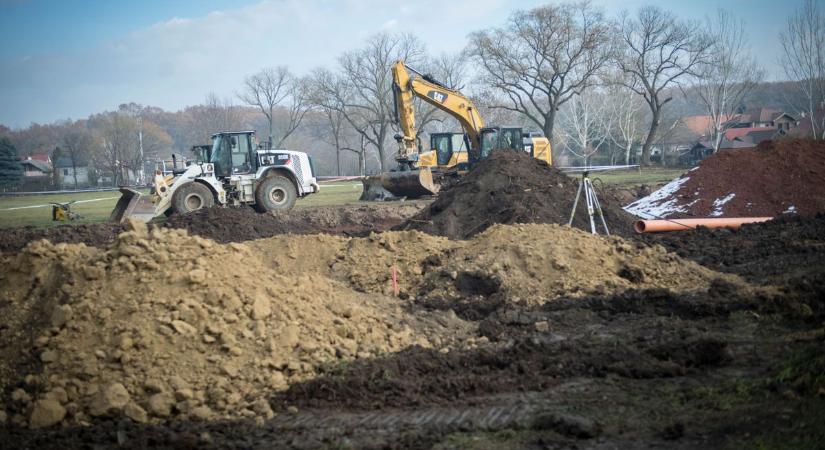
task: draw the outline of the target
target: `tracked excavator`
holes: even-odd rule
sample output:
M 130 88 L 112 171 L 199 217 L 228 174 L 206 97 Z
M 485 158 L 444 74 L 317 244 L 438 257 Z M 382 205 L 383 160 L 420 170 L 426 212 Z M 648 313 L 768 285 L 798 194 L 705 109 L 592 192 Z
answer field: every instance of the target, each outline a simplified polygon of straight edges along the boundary
M 393 86 L 396 121 L 401 131 L 394 137 L 399 145 L 395 157 L 398 166 L 395 170 L 363 179 L 364 190 L 360 200 L 379 200 L 395 198 L 415 198 L 437 194 L 442 186 L 452 183 L 495 150 L 511 150 L 528 152 L 534 157 L 552 165 L 551 147 L 548 139 L 537 132 L 525 132 L 519 127 L 486 126 L 473 102 L 457 90 L 449 88 L 428 75 L 422 74 L 399 60 L 392 66 Z M 430 135 L 430 151 L 420 152 L 413 100 L 417 97 L 456 118 L 463 129 L 463 133 L 434 133 Z
M 218 132 L 212 136 L 212 145 L 192 148 L 196 158 L 183 169 L 173 169 L 171 174 L 158 169 L 155 174 L 154 183 L 150 199 L 131 188 L 121 188 L 121 196 L 110 217 L 110 221 L 119 223 L 130 217 L 148 219 L 165 214 L 184 213 L 215 205 L 251 205 L 260 211 L 288 210 L 293 207 L 297 199 L 319 191 L 312 158 L 303 152 L 275 149 L 261 149 L 256 142 L 254 131 Z

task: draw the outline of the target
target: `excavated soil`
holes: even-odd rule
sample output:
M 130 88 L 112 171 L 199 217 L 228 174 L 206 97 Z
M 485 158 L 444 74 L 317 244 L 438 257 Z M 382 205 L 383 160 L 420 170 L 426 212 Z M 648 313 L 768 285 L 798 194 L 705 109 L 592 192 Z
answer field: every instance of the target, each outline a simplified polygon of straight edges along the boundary
M 224 245 L 176 229 L 134 226 L 103 248 L 33 241 L 20 253 L 0 256 L 6 269 L 0 276 L 0 441 L 14 448 L 583 448 L 818 448 L 825 439 L 825 355 L 825 252 L 823 246 L 825 217 L 789 217 L 732 231 L 703 229 L 631 240 L 593 235 L 564 226 L 540 224 L 494 225 L 464 241 L 412 231 L 375 233 L 360 237 L 292 234 Z
M 222 242 L 240 242 L 283 234 L 309 234 L 324 233 L 338 235 L 361 235 L 390 229 L 421 210 L 427 203 L 419 202 L 405 202 L 392 204 L 376 204 L 303 208 L 294 209 L 287 214 L 259 214 L 247 207 L 233 208 L 213 208 L 186 215 L 175 215 L 165 220 L 158 219 L 153 223 L 160 223 L 169 228 L 186 229 L 189 233 Z M 103 223 L 83 225 L 65 225 L 47 228 L 28 227 L 5 229 L 0 234 L 0 252 L 18 252 L 29 243 L 43 238 L 54 243 L 83 243 L 89 246 L 102 247 L 113 243 L 124 227 L 116 224 Z
M 786 216 L 764 223 L 744 225 L 738 230 L 700 228 L 695 230 L 668 233 L 646 234 L 639 237 L 651 244 L 659 244 L 675 254 L 717 271 L 737 274 L 752 282 L 762 284 L 781 284 L 788 280 L 796 280 L 825 275 L 825 212 L 810 218 Z
M 60 423 L 82 425 L 101 417 L 127 417 L 140 423 L 175 418 L 213 419 L 273 416 L 261 394 L 313 376 L 318 366 L 333 361 L 372 357 L 380 353 L 397 351 L 412 345 L 432 347 L 431 338 L 445 346 L 469 329 L 459 320 L 434 322 L 425 314 L 409 315 L 398 298 L 359 293 L 344 283 L 317 273 L 292 273 L 268 262 L 267 255 L 240 243 L 222 245 L 181 231 L 156 228 L 149 232 L 143 223 L 133 223 L 109 249 L 36 241 L 18 254 L 4 259 L 2 310 L 3 355 L 0 364 L 0 389 L 9 395 L 6 407 L 14 421 L 35 428 Z M 350 266 L 362 266 L 358 257 L 346 261 Z
M 457 184 L 442 192 L 429 207 L 400 225 L 397 229 L 414 229 L 455 239 L 466 239 L 482 232 L 494 224 L 542 223 L 564 224 L 568 222 L 577 190 L 577 181 L 523 152 L 510 152 L 501 151 L 493 153 Z M 614 202 L 614 196 L 601 194 L 600 198 L 602 209 L 611 233 L 626 236 L 632 235 L 632 218 L 621 209 L 621 204 Z M 583 196 L 579 203 L 573 224 L 576 228 L 591 230 Z M 603 232 L 602 226 L 598 223 L 598 229 Z
M 705 159 L 697 167 L 657 192 L 628 206 L 627 211 L 645 218 L 734 217 L 775 217 L 784 214 L 796 214 L 809 216 L 825 211 L 825 141 L 783 139 L 764 142 L 754 149 L 740 149 L 720 152 Z

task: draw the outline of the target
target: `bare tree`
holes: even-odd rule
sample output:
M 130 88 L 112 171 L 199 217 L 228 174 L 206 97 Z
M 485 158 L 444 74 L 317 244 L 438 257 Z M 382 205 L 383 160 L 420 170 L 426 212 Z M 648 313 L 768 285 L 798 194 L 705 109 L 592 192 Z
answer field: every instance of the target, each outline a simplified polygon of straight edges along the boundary
M 643 111 L 644 103 L 638 95 L 624 83 L 612 83 L 607 86 L 606 103 L 613 118 L 610 139 L 614 146 L 623 151 L 624 164 L 630 164 L 630 157 L 631 153 L 644 137 L 643 127 L 645 127 Z
M 715 153 L 719 150 L 725 131 L 733 125 L 731 119 L 749 95 L 765 75 L 751 54 L 745 36 L 745 25 L 743 20 L 737 20 L 730 12 L 720 9 L 714 19 L 708 19 L 708 34 L 712 42 L 707 63 L 700 70 L 699 83 L 695 90 L 711 121 L 710 131 Z
M 72 169 L 74 188 L 78 189 L 78 179 L 77 177 L 78 167 L 87 163 L 90 156 L 93 152 L 93 148 L 96 144 L 92 134 L 85 126 L 82 122 L 73 123 L 68 120 L 64 125 L 63 131 L 61 134 L 61 154 L 65 156 L 69 159 Z
M 786 30 L 780 33 L 779 37 L 784 51 L 779 61 L 783 67 L 788 78 L 796 83 L 804 95 L 806 103 L 805 107 L 806 113 L 810 115 L 813 137 L 818 139 L 825 138 L 825 115 L 821 115 L 821 121 L 817 123 L 816 111 L 825 99 L 825 19 L 818 0 L 805 0 L 804 4 L 788 20 Z
M 229 98 L 220 98 L 215 92 L 211 92 L 206 95 L 204 102 L 198 110 L 195 119 L 203 136 L 209 136 L 216 132 L 237 130 L 241 127 L 242 119 L 241 114 Z
M 294 77 L 284 65 L 274 68 L 265 68 L 257 73 L 246 78 L 244 91 L 238 94 L 239 98 L 244 102 L 252 106 L 258 107 L 268 122 L 268 143 L 275 148 L 279 148 L 290 135 L 298 128 L 308 109 L 306 98 L 305 80 Z M 277 143 L 274 138 L 274 124 L 276 107 L 284 107 L 287 111 L 287 123 L 280 131 Z
M 427 75 L 433 78 L 446 87 L 454 90 L 463 91 L 468 73 L 467 58 L 463 52 L 454 54 L 442 53 L 437 57 L 426 60 L 422 69 L 426 71 Z M 434 127 L 441 131 L 457 131 L 461 129 L 456 120 L 436 107 L 415 97 L 414 104 L 416 115 L 418 136 Z
M 103 141 L 102 164 L 112 175 L 112 185 L 121 185 L 128 183 L 128 177 L 124 171 L 129 165 L 138 151 L 136 137 L 138 133 L 138 126 L 135 118 L 123 112 L 111 112 L 104 115 L 101 131 Z
M 541 6 L 527 11 L 518 11 L 511 16 L 503 28 L 473 33 L 470 37 L 469 53 L 479 64 L 483 73 L 483 82 L 495 88 L 504 94 L 508 101 L 498 107 L 523 114 L 543 131 L 548 138 L 552 139 L 557 111 L 562 105 L 594 84 L 598 71 L 610 60 L 610 28 L 602 11 L 596 8 L 588 1 Z
M 584 165 L 589 165 L 591 157 L 597 153 L 610 138 L 613 125 L 613 117 L 602 92 L 591 89 L 573 98 L 563 106 L 559 112 L 560 125 L 560 131 L 563 137 L 562 141 L 566 150 L 583 161 Z
M 417 38 L 408 34 L 394 34 L 380 33 L 368 39 L 365 48 L 345 53 L 339 59 L 340 73 L 336 74 L 323 69 L 315 72 L 312 84 L 312 97 L 324 107 L 340 112 L 344 118 L 362 138 L 361 151 L 371 146 L 377 150 L 381 171 L 385 171 L 388 158 L 386 148 L 395 117 L 392 87 L 391 65 L 398 60 L 404 60 L 414 64 L 424 55 L 423 46 Z M 365 161 L 361 153 L 358 157 Z
M 618 39 L 623 43 L 616 59 L 619 68 L 629 76 L 626 86 L 643 97 L 651 112 L 650 126 L 642 148 L 642 165 L 649 165 L 651 152 L 661 120 L 663 107 L 674 99 L 668 92 L 688 77 L 695 75 L 700 67 L 707 59 L 712 42 L 697 23 L 678 20 L 672 13 L 655 6 L 645 6 L 640 8 L 635 16 L 631 16 L 626 12 L 622 13 L 618 25 Z

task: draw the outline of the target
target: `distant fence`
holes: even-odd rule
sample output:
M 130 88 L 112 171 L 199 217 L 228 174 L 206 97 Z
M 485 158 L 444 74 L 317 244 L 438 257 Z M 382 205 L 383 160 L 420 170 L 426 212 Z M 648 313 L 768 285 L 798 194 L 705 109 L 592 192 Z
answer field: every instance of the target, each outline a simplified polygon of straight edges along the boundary
M 71 194 L 78 193 L 108 192 L 119 191 L 120 187 L 109 187 L 105 188 L 84 189 L 72 190 L 65 190 L 43 191 L 15 192 L 0 192 L 0 197 L 7 196 L 26 196 L 49 195 Z M 144 186 L 129 186 L 138 189 L 146 187 Z

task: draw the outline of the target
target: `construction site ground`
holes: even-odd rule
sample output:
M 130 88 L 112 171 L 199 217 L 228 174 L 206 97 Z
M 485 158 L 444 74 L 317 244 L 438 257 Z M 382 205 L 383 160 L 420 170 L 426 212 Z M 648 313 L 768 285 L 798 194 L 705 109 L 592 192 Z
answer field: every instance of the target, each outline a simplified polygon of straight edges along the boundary
M 69 227 L 5 229 L 0 240 L 3 291 L 0 300 L 0 448 L 437 448 L 442 449 L 821 448 L 825 432 L 825 216 L 791 217 L 734 231 L 700 230 L 653 236 L 603 237 L 551 223 L 490 225 L 462 240 L 414 231 L 416 217 L 433 216 L 428 200 L 298 208 L 288 215 L 260 215 L 248 210 L 216 209 L 142 225 L 87 224 Z M 638 188 L 601 190 L 606 206 L 634 201 Z M 564 217 L 540 212 L 535 217 Z

